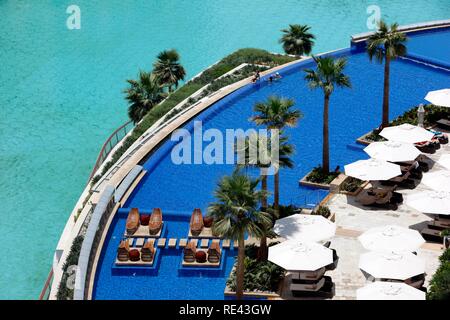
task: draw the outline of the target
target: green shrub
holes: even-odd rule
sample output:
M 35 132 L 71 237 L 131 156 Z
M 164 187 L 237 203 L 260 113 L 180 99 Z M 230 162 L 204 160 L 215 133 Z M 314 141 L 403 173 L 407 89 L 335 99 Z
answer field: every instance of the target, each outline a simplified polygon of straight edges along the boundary
M 258 247 L 254 245 L 246 246 L 246 256 L 244 262 L 245 267 L 244 280 L 244 291 L 263 291 L 276 292 L 281 281 L 284 277 L 285 272 L 284 269 L 269 261 L 258 262 L 256 258 Z M 228 279 L 227 284 L 232 290 L 236 290 L 236 270 L 233 270 Z
M 279 216 L 276 218 L 279 219 L 290 216 L 297 213 L 301 212 L 301 208 L 298 207 L 291 204 L 291 205 L 286 206 L 282 205 L 279 205 Z
M 450 249 L 446 249 L 440 258 L 441 264 L 432 278 L 427 296 L 427 299 L 432 300 L 450 300 Z
M 330 184 L 339 174 L 339 172 L 326 172 L 321 168 L 323 167 L 319 166 L 314 168 L 306 178 L 307 181 L 315 183 L 328 184 Z
M 63 266 L 63 274 L 58 288 L 57 297 L 58 300 L 73 300 L 73 289 L 68 288 L 66 284 L 69 277 L 68 269 L 70 266 L 74 266 L 78 265 L 78 260 L 84 238 L 83 236 L 77 236 L 74 240 L 71 247 L 70 251 Z
M 319 206 L 319 207 L 311 213 L 314 215 L 321 215 L 326 218 L 328 218 L 331 214 L 331 213 L 330 209 L 326 206 Z
M 354 192 L 362 185 L 363 181 L 359 179 L 352 177 L 347 177 L 344 181 L 340 186 L 340 190 L 343 191 L 350 192 Z

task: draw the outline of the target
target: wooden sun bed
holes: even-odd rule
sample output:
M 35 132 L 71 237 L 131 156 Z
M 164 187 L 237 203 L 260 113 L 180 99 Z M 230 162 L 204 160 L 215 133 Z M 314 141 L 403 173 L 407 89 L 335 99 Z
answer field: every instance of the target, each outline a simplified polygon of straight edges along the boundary
M 200 209 L 199 208 L 195 208 L 193 212 L 191 217 L 190 224 L 190 234 L 193 236 L 199 236 L 202 231 L 204 226 L 202 213 Z
M 162 218 L 162 212 L 160 208 L 155 208 L 152 213 L 150 217 L 149 224 L 149 231 L 150 235 L 154 235 L 158 234 L 161 230 L 163 221 Z
M 222 252 L 221 254 L 220 242 L 217 240 L 213 240 L 207 252 L 208 256 L 207 258 L 208 262 L 213 263 L 211 264 L 219 263 L 220 265 L 221 256 Z
M 139 210 L 136 208 L 132 208 L 129 213 L 126 222 L 126 229 L 125 234 L 129 236 L 134 234 L 138 229 L 140 225 L 140 219 Z
M 116 257 L 115 265 L 120 266 L 152 266 L 154 262 L 156 254 L 156 248 L 154 248 L 154 241 L 147 241 L 144 245 L 140 250 L 137 248 L 130 248 L 127 240 L 123 240 L 120 244 L 118 248 L 118 253 Z M 139 250 L 140 253 L 140 261 L 133 261 L 129 260 L 129 251 L 132 249 Z
M 206 262 L 200 263 L 195 261 L 195 257 L 194 256 L 194 261 L 190 262 L 188 262 L 183 259 L 182 266 L 185 267 L 219 267 L 220 265 L 220 259 L 216 262 L 211 262 L 207 260 Z M 208 249 L 197 249 L 196 252 L 202 251 L 206 253 L 207 254 Z
M 163 230 L 164 224 L 164 222 L 162 222 L 162 226 L 156 234 L 152 235 L 149 230 L 149 226 L 146 226 L 140 225 L 134 234 L 130 234 L 125 233 L 124 236 L 132 238 L 159 238 L 161 235 Z
M 436 122 L 439 128 L 440 127 L 444 129 L 450 130 L 450 120 L 446 119 L 441 119 L 437 121 Z
M 442 242 L 443 240 L 443 239 L 440 234 L 441 231 L 439 230 L 432 229 L 428 228 L 424 228 L 421 232 L 423 238 L 429 241 L 436 242 Z

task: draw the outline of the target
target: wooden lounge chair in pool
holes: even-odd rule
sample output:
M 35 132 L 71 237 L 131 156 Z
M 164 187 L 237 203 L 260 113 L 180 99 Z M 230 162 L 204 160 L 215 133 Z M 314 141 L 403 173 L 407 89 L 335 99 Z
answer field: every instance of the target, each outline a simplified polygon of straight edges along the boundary
M 208 262 L 213 263 L 219 263 L 221 258 L 221 252 L 220 243 L 217 241 L 213 241 L 210 246 L 208 250 Z
M 197 250 L 196 249 L 196 241 L 191 240 L 184 249 L 183 261 L 187 262 L 191 263 L 196 261 L 195 255 Z
M 149 224 L 149 231 L 151 235 L 156 235 L 161 230 L 162 224 L 162 212 L 160 208 L 155 208 L 152 213 L 150 217 Z
M 131 235 L 135 233 L 139 227 L 140 225 L 140 219 L 139 210 L 136 208 L 132 208 L 129 213 L 126 222 L 126 233 L 129 235 Z
M 141 260 L 145 262 L 149 262 L 153 261 L 155 253 L 155 249 L 152 241 L 147 241 L 141 250 Z
M 117 251 L 117 259 L 120 261 L 128 261 L 129 259 L 129 244 L 127 240 L 122 240 L 120 243 L 120 244 Z
M 200 209 L 197 208 L 193 211 L 190 222 L 190 226 L 191 234 L 194 236 L 198 236 L 201 232 L 203 229 L 204 224 L 203 223 L 203 218 L 202 213 Z

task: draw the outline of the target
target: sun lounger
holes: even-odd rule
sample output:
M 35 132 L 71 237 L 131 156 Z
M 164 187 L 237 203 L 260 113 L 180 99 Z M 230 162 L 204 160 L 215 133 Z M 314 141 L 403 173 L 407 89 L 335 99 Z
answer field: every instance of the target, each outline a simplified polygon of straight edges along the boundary
M 424 239 L 430 241 L 434 242 L 438 242 L 442 243 L 443 239 L 441 236 L 440 232 L 442 231 L 428 228 L 424 228 L 421 232 L 422 235 Z
M 448 142 L 448 135 L 439 131 L 432 130 L 428 130 L 434 134 L 434 138 L 438 140 L 440 144 L 447 144 Z
M 183 260 L 186 262 L 195 262 L 196 260 L 195 256 L 197 249 L 196 251 L 197 242 L 191 240 L 184 249 L 184 250 Z
M 140 224 L 140 219 L 139 212 L 137 208 L 132 208 L 129 213 L 126 222 L 126 232 L 129 236 L 130 235 L 134 234 L 137 230 Z
M 424 141 L 426 142 L 422 142 L 414 144 L 415 147 L 420 151 L 424 153 L 432 154 L 436 152 L 436 149 L 435 144 L 429 141 Z
M 437 121 L 436 122 L 439 128 L 440 127 L 444 129 L 450 130 L 450 120 L 446 119 L 441 119 Z
M 128 261 L 129 259 L 129 250 L 130 250 L 128 241 L 126 240 L 124 240 L 120 242 L 117 252 L 117 259 L 120 261 Z
M 306 299 L 311 298 L 331 299 L 335 294 L 335 285 L 332 281 L 331 277 L 326 276 L 323 278 L 324 282 L 321 288 L 316 291 L 306 290 L 308 291 L 297 290 L 297 288 L 301 288 L 302 287 L 297 287 L 297 284 L 290 288 L 294 297 L 301 297 Z
M 221 252 L 220 243 L 217 241 L 212 241 L 212 242 L 208 250 L 208 261 L 211 263 L 216 263 L 220 262 L 221 256 Z
M 149 225 L 149 229 L 150 235 L 156 235 L 161 230 L 162 224 L 162 212 L 160 208 L 155 208 L 152 213 L 150 217 Z
M 145 262 L 149 262 L 153 261 L 155 253 L 155 249 L 152 241 L 147 241 L 144 245 L 141 250 L 141 260 Z
M 404 282 L 409 285 L 413 287 L 418 289 L 422 287 L 425 281 L 425 274 L 421 274 L 416 276 L 415 276 L 411 278 L 405 280 Z
M 197 208 L 193 211 L 190 222 L 190 229 L 193 236 L 198 236 L 201 232 L 203 229 L 204 224 L 203 223 L 203 218 L 201 210 Z
M 410 178 L 411 174 L 410 172 L 407 172 L 402 175 L 388 180 L 382 181 L 381 182 L 382 185 L 386 185 L 390 186 L 394 185 L 398 185 L 398 186 L 410 189 L 414 189 L 416 185 L 414 181 Z
M 411 178 L 421 180 L 423 175 L 421 170 L 417 161 L 415 161 L 409 164 L 403 164 L 397 163 L 395 164 L 399 164 L 403 175 L 409 172 Z
M 290 288 L 291 291 L 317 291 L 321 289 L 325 283 L 325 279 L 323 276 L 321 279 L 314 283 L 301 283 L 295 282 L 297 283 L 291 283 Z
M 436 219 L 432 222 L 427 224 L 429 229 L 438 230 L 442 231 L 443 230 L 450 229 L 450 225 L 448 222 L 437 219 Z
M 399 206 L 394 202 L 392 201 L 393 193 L 389 191 L 375 193 L 371 193 L 370 190 L 365 190 L 356 197 L 356 201 L 360 203 L 365 206 L 371 206 L 391 209 L 392 210 L 396 210 Z
M 293 272 L 291 278 L 293 283 L 304 283 L 302 284 L 309 283 L 314 283 L 316 282 L 323 277 L 326 271 L 326 267 L 323 267 L 319 269 L 314 271 L 303 271 Z

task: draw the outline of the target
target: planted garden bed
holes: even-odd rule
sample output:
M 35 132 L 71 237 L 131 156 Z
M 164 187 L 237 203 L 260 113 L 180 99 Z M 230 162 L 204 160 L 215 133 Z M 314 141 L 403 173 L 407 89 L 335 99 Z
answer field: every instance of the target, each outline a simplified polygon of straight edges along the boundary
M 300 184 L 306 186 L 324 189 L 330 189 L 330 186 L 335 179 L 339 176 L 340 172 L 324 172 L 322 168 L 320 166 L 316 167 L 302 178 L 300 181 Z

